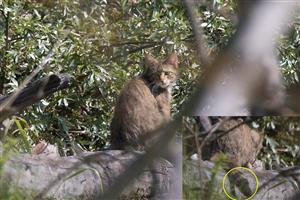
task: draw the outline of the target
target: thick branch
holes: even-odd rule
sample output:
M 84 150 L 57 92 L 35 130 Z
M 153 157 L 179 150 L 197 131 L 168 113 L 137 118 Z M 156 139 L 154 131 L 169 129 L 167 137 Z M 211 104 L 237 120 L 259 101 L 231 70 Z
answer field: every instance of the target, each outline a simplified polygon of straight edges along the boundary
M 11 115 L 22 110 L 27 106 L 31 105 L 36 102 L 45 97 L 59 90 L 63 89 L 67 87 L 69 82 L 69 77 L 66 75 L 62 74 L 60 75 L 51 75 L 32 83 L 25 88 L 21 90 L 17 96 L 13 99 L 9 106 L 4 107 L 0 112 L 0 122 Z M 1 108 L 2 104 L 14 94 L 12 94 L 8 96 L 0 96 L 0 106 Z
M 104 152 L 86 153 L 80 156 L 76 156 L 52 159 L 41 155 L 32 156 L 28 154 L 24 154 L 11 158 L 4 166 L 4 171 L 0 180 L 4 180 L 12 187 L 17 187 L 27 195 L 32 196 L 37 193 L 41 193 L 43 195 L 36 198 L 75 199 L 94 199 L 108 189 L 114 181 L 116 177 L 123 173 L 124 171 L 140 153 L 132 153 L 121 151 L 102 151 Z M 135 178 L 133 183 L 125 188 L 122 192 L 120 198 L 125 199 L 139 199 L 162 196 L 166 195 L 174 180 L 175 175 L 173 170 L 173 166 L 167 161 L 162 159 L 156 159 L 150 167 L 144 168 L 143 172 L 139 177 Z

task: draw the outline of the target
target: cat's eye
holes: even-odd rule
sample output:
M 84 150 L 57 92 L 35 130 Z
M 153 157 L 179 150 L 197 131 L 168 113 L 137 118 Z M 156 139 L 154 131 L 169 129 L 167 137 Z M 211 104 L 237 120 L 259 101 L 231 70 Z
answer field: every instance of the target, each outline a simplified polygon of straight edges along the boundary
M 168 76 L 169 75 L 175 74 L 173 72 L 169 71 L 163 71 L 161 72 Z
M 176 74 L 174 72 L 168 71 L 164 71 L 163 72 L 165 75 L 166 76 L 172 77 Z

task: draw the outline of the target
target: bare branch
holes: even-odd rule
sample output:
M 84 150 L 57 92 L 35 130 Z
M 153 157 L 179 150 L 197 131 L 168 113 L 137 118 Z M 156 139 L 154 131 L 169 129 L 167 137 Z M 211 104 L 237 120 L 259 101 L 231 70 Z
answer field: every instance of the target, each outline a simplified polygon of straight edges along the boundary
M 69 77 L 66 75 L 63 74 L 59 75 L 51 75 L 44 78 L 35 82 L 34 82 L 25 88 L 21 90 L 14 100 L 12 100 L 11 104 L 12 105 L 8 107 L 4 107 L 0 112 L 0 122 L 2 121 L 13 114 L 20 111 L 26 107 L 55 92 L 59 90 L 63 89 L 67 87 L 69 82 Z M 8 101 L 6 100 L 10 98 L 10 96 L 5 96 L 7 97 L 0 96 L 0 105 L 1 107 L 2 103 Z
M 209 65 L 208 52 L 205 46 L 205 41 L 203 37 L 203 32 L 201 28 L 201 26 L 199 26 L 199 22 L 197 20 L 196 13 L 195 15 L 194 9 L 196 5 L 194 1 L 195 0 L 183 0 L 183 3 L 187 10 L 188 14 L 192 27 L 194 34 L 194 35 L 196 42 L 197 56 L 200 64 L 202 64 L 205 66 Z

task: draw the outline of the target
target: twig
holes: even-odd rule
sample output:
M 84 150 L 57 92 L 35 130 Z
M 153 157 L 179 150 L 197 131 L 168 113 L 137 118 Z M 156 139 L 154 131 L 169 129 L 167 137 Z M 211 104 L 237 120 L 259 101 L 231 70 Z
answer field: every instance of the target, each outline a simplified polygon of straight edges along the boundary
M 1 9 L 0 12 L 5 19 L 6 17 L 6 16 L 3 9 Z
M 206 48 L 205 47 L 205 41 L 203 37 L 203 32 L 196 19 L 196 15 L 193 9 L 196 5 L 195 6 L 194 0 L 183 0 L 183 3 L 186 8 L 191 23 L 195 38 L 196 42 L 197 55 L 199 62 L 205 66 L 207 66 L 209 62 L 208 59 L 208 52 Z
M 189 127 L 189 123 L 188 125 L 187 121 L 184 120 L 183 122 L 185 127 L 192 135 L 188 135 L 183 138 L 183 140 L 189 139 L 193 137 L 194 137 L 195 131 L 191 129 L 193 128 Z M 197 134 L 200 134 L 198 132 L 197 130 Z
M 249 122 L 253 120 L 245 119 L 247 120 L 244 120 L 238 124 L 229 129 L 224 132 L 217 135 L 216 138 L 213 138 L 216 140 L 224 136 L 230 132 L 244 124 Z
M 198 134 L 196 132 L 194 133 L 196 148 L 198 156 L 197 162 L 198 166 L 199 175 L 199 179 L 202 180 L 203 178 L 202 172 L 203 168 L 202 152 L 202 148 L 199 142 L 198 138 Z
M 5 38 L 5 47 L 4 47 L 1 60 L 2 62 L 1 71 L 0 69 L 1 75 L 1 79 L 0 92 L 2 92 L 3 86 L 5 82 L 6 70 L 7 60 L 6 56 L 8 51 L 9 51 L 9 42 L 10 44 L 9 35 L 9 22 L 10 16 L 8 11 L 6 15 L 4 11 L 5 10 L 1 10 L 1 12 L 4 18 L 5 22 L 5 32 L 4 30 Z
M 145 49 L 153 47 L 160 45 L 162 44 L 158 44 L 154 43 L 153 44 L 149 44 L 138 47 L 127 52 L 123 54 L 121 52 L 120 54 L 115 56 L 110 59 L 112 61 L 113 61 L 121 57 L 123 57 L 129 54 L 131 54 L 139 51 Z
M 200 148 L 200 153 L 201 153 L 204 146 L 207 142 L 208 141 L 210 140 L 214 132 L 230 118 L 228 117 L 227 117 L 223 119 L 214 126 L 211 129 L 208 133 L 207 135 L 202 142 L 199 148 Z M 199 154 L 198 156 L 200 156 Z

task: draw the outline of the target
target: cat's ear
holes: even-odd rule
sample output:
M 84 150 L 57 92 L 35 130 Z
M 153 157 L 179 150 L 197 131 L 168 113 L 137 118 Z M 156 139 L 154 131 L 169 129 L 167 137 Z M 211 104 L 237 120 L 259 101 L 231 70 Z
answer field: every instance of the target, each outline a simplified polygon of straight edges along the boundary
M 156 59 L 150 54 L 145 54 L 145 65 L 146 69 L 151 69 L 155 68 L 159 65 L 159 61 Z
M 177 67 L 178 65 L 178 59 L 176 53 L 174 53 L 174 52 L 170 54 L 168 58 L 164 61 L 165 64 L 169 64 Z

